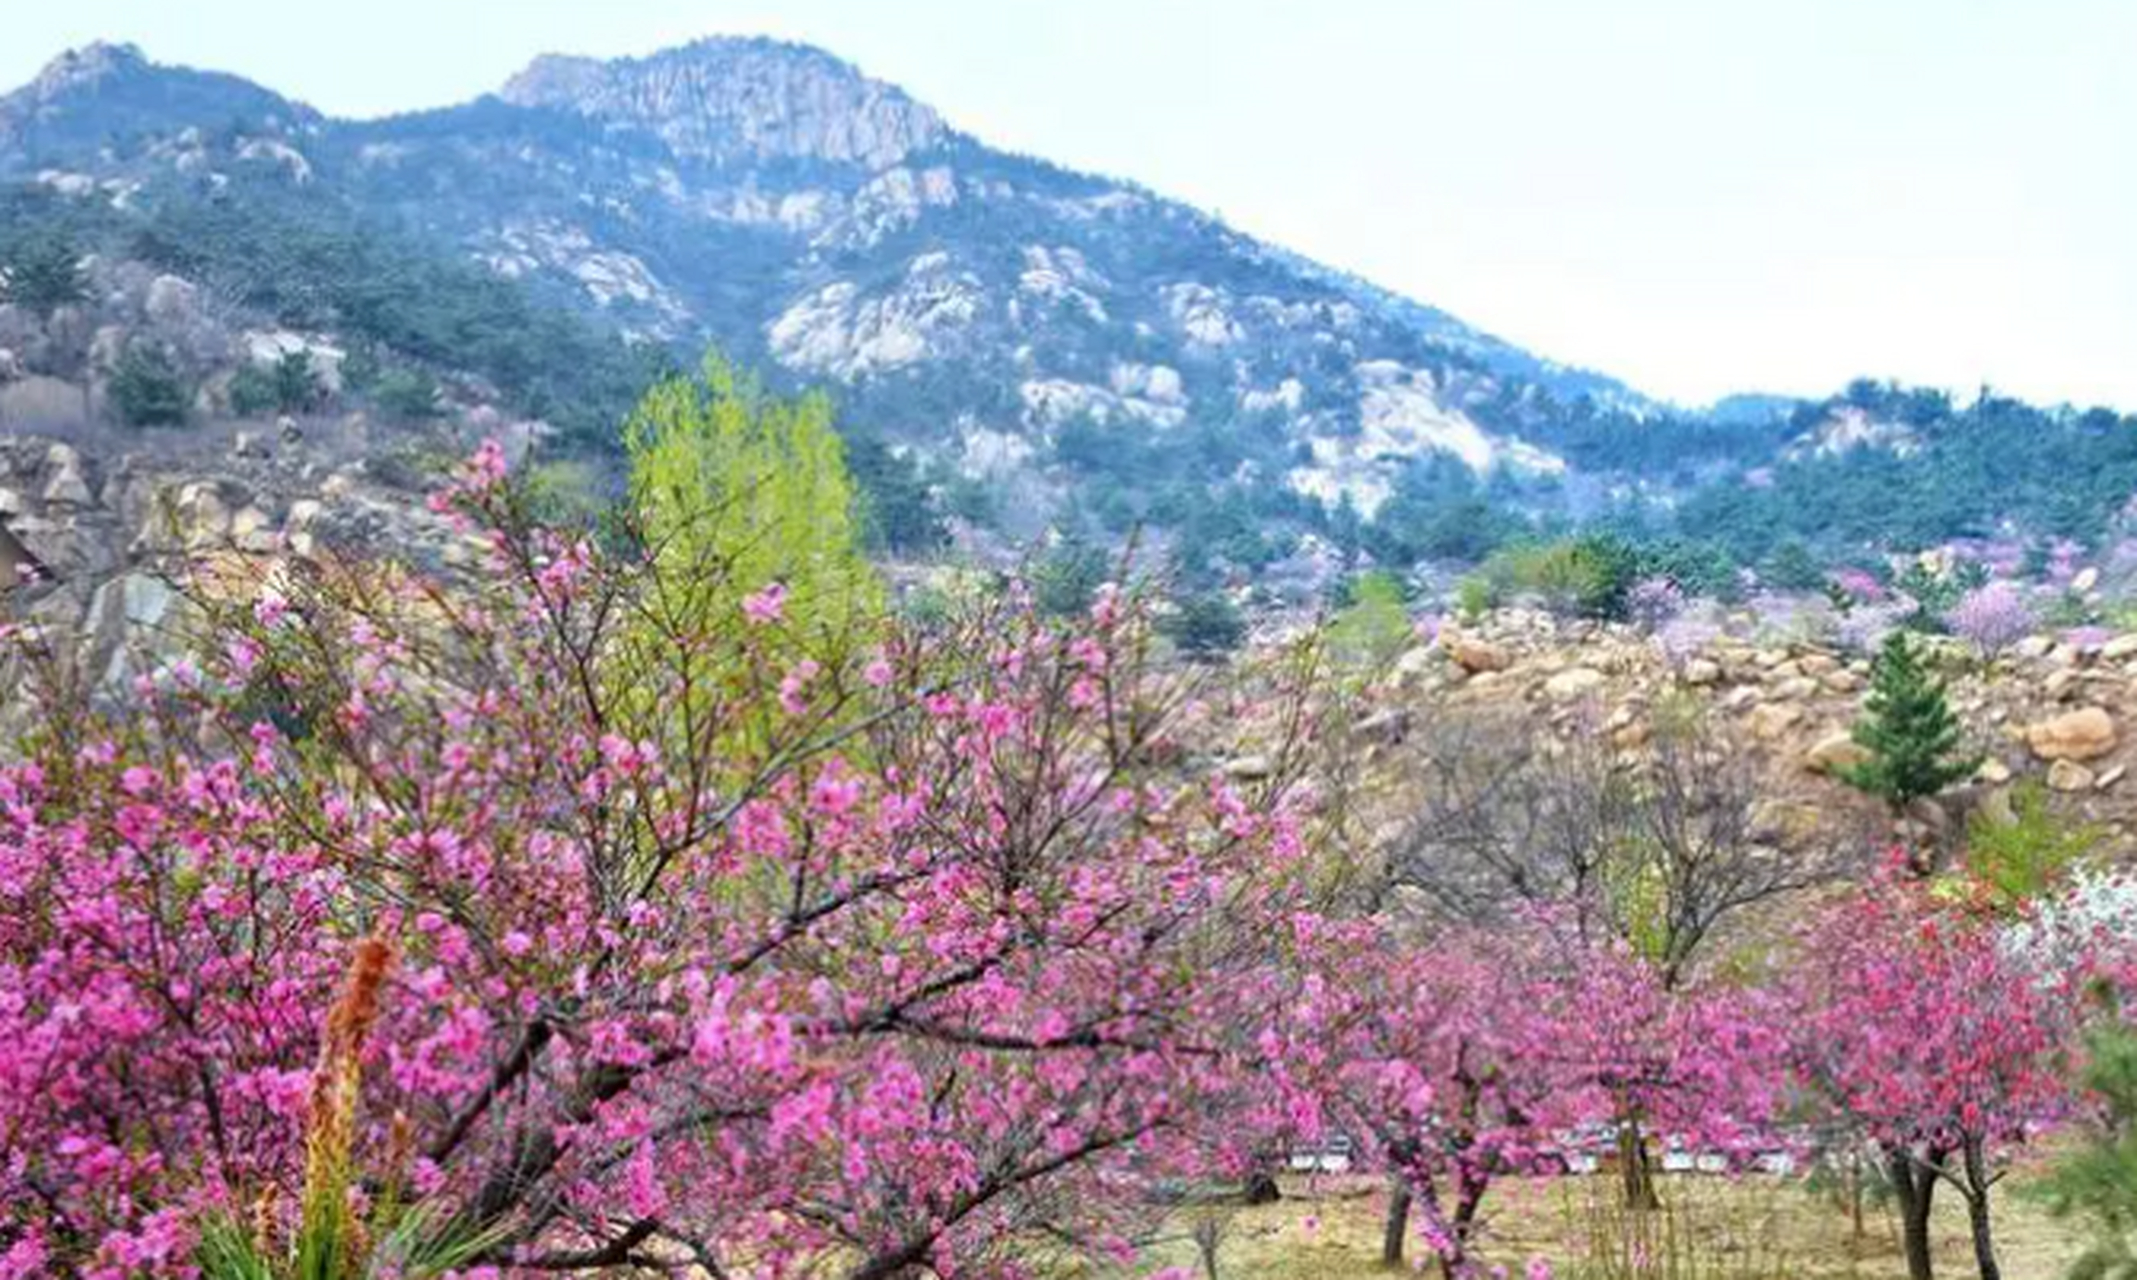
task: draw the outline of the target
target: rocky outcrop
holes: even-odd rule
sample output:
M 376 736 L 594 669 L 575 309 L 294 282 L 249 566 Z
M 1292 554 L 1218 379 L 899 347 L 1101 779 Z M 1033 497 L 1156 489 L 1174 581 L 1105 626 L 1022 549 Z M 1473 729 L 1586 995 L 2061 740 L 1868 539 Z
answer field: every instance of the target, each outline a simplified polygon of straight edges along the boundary
M 1550 699 L 1557 702 L 1568 702 L 1593 695 L 1607 683 L 1607 678 L 1600 672 L 1589 667 L 1575 666 L 1559 672 L 1546 679 L 1542 686 L 1543 693 Z
M 1752 642 L 1723 632 L 1691 649 L 1668 652 L 1635 628 L 1563 620 L 1525 609 L 1502 609 L 1453 629 L 1398 659 L 1366 723 L 1388 724 L 1392 709 L 1411 713 L 1401 736 L 1377 736 L 1365 747 L 1399 770 L 1402 749 L 1426 746 L 1443 725 L 1474 713 L 1509 713 L 1538 732 L 1602 742 L 1630 763 L 1674 722 L 1702 721 L 1755 761 L 1774 830 L 1794 840 L 1877 840 L 1889 837 L 1891 818 L 1883 805 L 1848 786 L 1839 775 L 1868 757 L 1850 731 L 1863 709 L 1869 663 L 1866 655 L 1808 642 Z M 2106 830 L 2115 845 L 2137 845 L 2137 789 L 2124 784 L 2137 750 L 2118 730 L 2137 710 L 2137 636 L 2079 648 L 2040 636 L 1993 663 L 1943 640 L 1925 640 L 1923 652 L 1948 683 L 1950 701 L 1982 763 L 1972 780 L 1906 817 L 1910 831 L 1956 839 L 1971 810 L 2007 811 L 2012 787 L 2030 784 L 2049 788 L 2057 806 Z
M 2054 760 L 2047 774 L 2047 785 L 2053 790 L 2066 793 L 2080 792 L 2093 789 L 2097 781 L 2095 772 L 2070 758 L 2059 758 Z
M 135 449 L 107 456 L 68 442 L 16 435 L 0 437 L 0 559 L 10 563 L 20 581 L 0 585 L 5 612 L 79 657 L 80 668 L 116 696 L 191 642 L 197 597 L 270 581 L 292 562 L 385 555 L 428 569 L 450 572 L 480 563 L 481 548 L 425 507 L 422 493 L 360 462 L 330 467 L 331 457 L 286 441 L 267 454 L 235 450 L 221 456 L 205 438 L 182 442 L 177 457 Z
M 2033 725 L 2026 730 L 2026 739 L 2034 754 L 2044 761 L 2089 761 L 2112 753 L 2119 742 L 2115 722 L 2107 711 L 2095 706 L 2065 713 Z
M 947 131 L 937 114 L 892 86 L 865 77 L 849 65 L 818 50 L 761 39 L 709 39 L 645 58 L 611 61 L 553 55 L 541 57 L 505 85 L 498 96 L 512 104 L 562 109 L 651 131 L 680 155 L 716 160 L 814 159 L 888 168 L 942 140 Z
M 1450 630 L 1442 639 L 1442 644 L 1451 660 L 1462 670 L 1471 674 L 1502 671 L 1512 664 L 1512 657 L 1504 648 L 1474 636 Z
M 1835 775 L 1842 770 L 1859 766 L 1871 758 L 1868 750 L 1856 742 L 1850 733 L 1843 731 L 1829 734 L 1815 742 L 1803 753 L 1802 760 L 1805 768 L 1817 774 Z

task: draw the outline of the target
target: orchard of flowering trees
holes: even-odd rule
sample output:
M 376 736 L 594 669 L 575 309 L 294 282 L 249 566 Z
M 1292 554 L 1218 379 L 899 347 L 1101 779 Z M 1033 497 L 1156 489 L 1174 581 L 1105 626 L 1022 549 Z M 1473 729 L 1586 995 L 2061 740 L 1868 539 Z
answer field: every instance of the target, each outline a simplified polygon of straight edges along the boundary
M 1903 1198 L 1914 1275 L 1928 1276 L 1927 1207 L 1942 1186 L 1967 1205 L 1983 1280 L 1995 1278 L 1994 1189 L 2018 1147 L 2087 1110 L 2070 1061 L 2094 1004 L 2008 943 L 2016 911 L 1907 872 L 1778 865 L 1747 836 L 1748 793 L 1705 738 L 1670 739 L 1631 781 L 1593 761 L 1483 753 L 1428 771 L 1414 824 L 1381 870 L 1434 904 L 1424 921 L 1371 909 L 1340 870 L 1314 759 L 1337 735 L 1313 642 L 1221 670 L 1173 656 L 1130 592 L 1107 586 L 1079 617 L 1049 621 L 1014 586 L 927 621 L 821 605 L 810 582 L 705 536 L 672 500 L 658 527 L 603 537 L 541 526 L 495 448 L 484 448 L 436 503 L 490 549 L 483 575 L 446 582 L 363 560 L 293 571 L 206 600 L 203 643 L 107 707 L 28 653 L 42 715 L 0 776 L 0 1275 L 276 1277 L 607 1274 L 1009 1278 L 1128 1267 L 1175 1186 L 1261 1174 L 1285 1148 L 1343 1135 L 1392 1188 L 1387 1256 L 1413 1248 L 1459 1278 L 1496 1260 L 1488 1220 L 1500 1184 L 1567 1173 L 1582 1135 L 1605 1133 L 1635 1206 L 1666 1194 L 1652 1168 L 1665 1140 L 1728 1153 L 1876 1151 Z M 1268 767 L 1236 781 L 1207 765 L 1209 743 L 1244 723 L 1272 727 Z M 2097 930 L 2076 971 L 2112 972 Z M 1785 902 L 1794 932 L 1743 927 Z

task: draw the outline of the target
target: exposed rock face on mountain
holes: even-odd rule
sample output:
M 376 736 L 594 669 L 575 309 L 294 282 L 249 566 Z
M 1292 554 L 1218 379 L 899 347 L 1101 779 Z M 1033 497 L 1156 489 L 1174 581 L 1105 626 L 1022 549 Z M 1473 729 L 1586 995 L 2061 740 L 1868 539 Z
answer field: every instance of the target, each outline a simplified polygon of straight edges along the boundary
M 64 56 L 34 83 L 0 101 L 0 180 L 28 181 L 70 199 L 144 211 L 184 199 L 279 208 L 296 196 L 394 226 L 633 337 L 688 352 L 714 342 L 742 360 L 840 387 L 844 416 L 977 477 L 1045 474 L 1064 431 L 1118 431 L 1126 444 L 1165 449 L 1209 431 L 1227 442 L 1196 482 L 1272 486 L 1373 509 L 1407 459 L 1445 449 L 1475 468 L 1550 475 L 1565 465 L 1548 445 L 1527 438 L 1523 408 L 1554 390 L 1644 404 L 1621 385 L 1549 364 L 1428 309 L 1252 240 L 1199 212 L 1136 187 L 1001 152 L 948 126 L 928 107 L 819 50 L 761 40 L 714 39 L 638 60 L 543 57 L 489 98 L 463 106 L 370 122 L 335 121 L 234 78 L 154 65 L 130 48 L 99 46 Z
M 606 447 L 657 354 L 689 364 L 711 344 L 781 387 L 828 387 L 845 427 L 918 471 L 929 502 L 1020 544 L 1051 526 L 1103 539 L 1140 526 L 1153 553 L 1252 577 L 1307 533 L 1350 539 L 1393 566 L 1482 554 L 1484 542 L 1539 514 L 1585 523 L 1607 511 L 1764 569 L 1789 550 L 1831 559 L 2007 530 L 2019 541 L 2102 538 L 2137 490 L 2131 421 L 2109 410 L 2036 409 L 1991 394 L 1962 409 L 1940 393 L 1864 381 L 1820 405 L 1741 396 L 1704 415 L 1677 414 L 1612 381 L 1515 348 L 1430 307 L 1252 238 L 1177 200 L 991 147 L 906 94 L 819 50 L 762 40 L 714 39 L 634 60 L 546 57 L 480 101 L 383 120 L 339 122 L 239 78 L 159 65 L 123 45 L 79 50 L 0 102 L 0 242 L 27 226 L 92 227 L 99 258 L 139 255 L 164 286 L 154 313 L 246 311 L 249 329 L 290 333 L 321 353 L 376 349 L 472 401 L 504 403 L 579 446 Z M 109 365 L 133 338 L 91 299 L 59 309 L 39 331 L 0 316 L 0 372 L 95 382 L 59 357 L 89 354 Z M 207 352 L 179 352 L 189 384 L 227 375 Z M 64 398 L 42 383 L 17 397 L 62 409 Z
M 940 117 L 896 88 L 861 76 L 851 67 L 817 50 L 768 42 L 710 41 L 646 58 L 612 61 L 551 55 L 540 58 L 504 86 L 498 97 L 514 105 L 568 110 L 659 137 L 676 156 L 745 164 L 797 158 L 855 164 L 882 171 L 941 143 L 946 132 Z
M 68 440 L 16 434 L 0 436 L 0 566 L 13 576 L 0 590 L 7 617 L 33 628 L 108 696 L 127 698 L 131 681 L 195 646 L 203 597 L 243 597 L 303 566 L 342 556 L 370 557 L 384 549 L 408 564 L 447 575 L 482 563 L 486 545 L 426 509 L 420 490 L 429 479 L 394 468 L 388 455 L 364 462 L 364 425 L 316 424 L 312 436 L 265 442 L 244 431 L 221 431 L 176 450 L 171 439 L 99 440 L 85 449 Z M 12 690 L 13 672 L 0 672 L 0 686 Z M 5 715 L 27 708 L 5 700 Z

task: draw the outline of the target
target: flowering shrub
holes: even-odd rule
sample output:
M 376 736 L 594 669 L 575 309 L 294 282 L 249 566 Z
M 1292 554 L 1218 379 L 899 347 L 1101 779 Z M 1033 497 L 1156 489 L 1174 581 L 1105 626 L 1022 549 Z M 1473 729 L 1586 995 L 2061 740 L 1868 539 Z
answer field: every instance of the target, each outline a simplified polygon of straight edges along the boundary
M 1553 1176 L 1589 1152 L 1577 1137 L 1613 1125 L 1649 1126 L 1704 1149 L 1737 1146 L 1769 1129 L 1783 1075 L 1781 1043 L 1757 995 L 1724 987 L 1672 988 L 1660 968 L 1615 943 L 1585 944 L 1539 915 L 1485 929 L 1456 929 L 1420 948 L 1367 924 L 1314 929 L 1303 946 L 1304 977 L 1287 998 L 1286 1018 L 1267 1032 L 1273 1090 L 1288 1101 L 1279 1127 L 1310 1141 L 1331 1130 L 1356 1140 L 1359 1160 L 1386 1173 L 1398 1188 L 1386 1239 L 1399 1246 L 1404 1217 L 1415 1212 L 1417 1236 L 1448 1275 L 1476 1275 L 1487 1193 L 1503 1177 Z
M 1420 1239 L 1445 1270 L 1460 1274 L 1472 1258 L 1485 1194 L 1500 1176 L 1548 1172 L 1554 1131 L 1590 1120 L 1593 1100 L 1577 1067 L 1548 1051 L 1559 1038 L 1551 988 L 1532 948 L 1505 935 L 1460 934 L 1428 953 L 1362 924 L 1315 934 L 1308 947 L 1308 977 L 1292 998 L 1285 1038 L 1277 1042 L 1284 1082 L 1303 1099 L 1290 1118 L 1306 1138 L 1330 1128 L 1362 1144 L 1358 1157 L 1388 1174 L 1402 1192 L 1392 1207 L 1384 1262 L 1397 1263 L 1413 1205 Z
M 1877 604 L 1889 599 L 1890 592 L 1876 576 L 1867 570 L 1846 566 L 1831 573 L 1831 584 L 1837 595 L 1854 604 Z
M 1705 619 L 1680 616 L 1659 627 L 1654 635 L 1654 641 L 1666 661 L 1674 668 L 1680 668 L 1698 656 L 1724 634 L 1722 626 Z
M 2089 655 L 2096 654 L 2115 638 L 2116 632 L 2112 628 L 2101 625 L 2081 625 L 2065 629 L 2060 638 L 2064 645 L 2076 652 Z
M 2080 564 L 2084 551 L 2083 545 L 2067 538 L 2058 538 L 2048 545 L 2043 573 L 2048 581 L 2058 586 L 2068 586 L 2080 572 Z
M 1967 641 L 1983 656 L 1994 656 L 2033 632 L 2038 622 L 2025 596 L 2015 584 L 2005 581 L 1994 581 L 1966 593 L 1945 617 L 1945 622 L 1952 632 Z
M 723 566 L 622 557 L 529 525 L 489 453 L 441 500 L 492 548 L 486 579 L 452 586 L 356 565 L 217 611 L 218 643 L 167 690 L 143 685 L 134 715 L 116 724 L 55 700 L 26 756 L 0 776 L 0 1247 L 96 1278 L 188 1274 L 204 1223 L 253 1222 L 270 1255 L 313 1240 L 322 1123 L 356 1186 L 399 1187 L 435 1228 L 492 1240 L 473 1261 L 531 1273 L 622 1268 L 646 1252 L 777 1270 L 834 1252 L 854 1277 L 1006 1274 L 1009 1243 L 1032 1224 L 1102 1242 L 1129 1187 L 1244 1136 L 1198 1129 L 1233 1084 L 1218 1045 L 1253 1039 L 1302 855 L 1294 790 L 1276 777 L 1249 790 L 1165 771 L 1168 738 L 1194 677 L 1152 669 L 1139 611 L 1111 594 L 1068 630 L 1007 602 L 923 636 L 883 625 L 850 660 L 810 657 L 776 588 L 755 589 L 716 619 L 676 605 Z M 320 1028 L 350 970 L 370 973 L 362 1036 Z M 384 1238 L 376 1217 L 342 1236 Z
M 1897 597 L 1876 605 L 1858 605 L 1841 615 L 1834 629 L 1833 638 L 1836 645 L 1844 650 L 1861 654 L 1873 653 L 1880 649 L 1892 632 L 1902 627 L 1915 612 L 1914 602 L 1904 597 Z
M 2007 958 L 2044 982 L 2060 984 L 2096 961 L 2118 966 L 2137 959 L 2137 876 L 2128 871 L 2080 867 L 2056 891 L 2001 927 L 1997 942 Z
M 1828 601 L 1817 597 L 1761 592 L 1746 601 L 1752 620 L 1752 638 L 1763 643 L 1823 642 L 1832 636 L 1842 620 Z
M 1650 577 L 1635 583 L 1626 595 L 1626 613 L 1629 620 L 1651 631 L 1665 624 L 1683 612 L 1687 601 L 1684 592 L 1674 580 L 1666 577 Z

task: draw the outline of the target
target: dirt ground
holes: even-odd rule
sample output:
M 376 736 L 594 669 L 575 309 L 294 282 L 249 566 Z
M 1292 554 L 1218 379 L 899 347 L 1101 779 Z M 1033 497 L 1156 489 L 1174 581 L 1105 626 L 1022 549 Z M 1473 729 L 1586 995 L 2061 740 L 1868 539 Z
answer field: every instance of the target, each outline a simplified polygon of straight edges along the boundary
M 1861 1239 L 1855 1239 L 1850 1213 L 1840 1203 L 1793 1182 L 1770 1178 L 1666 1178 L 1663 1191 L 1683 1229 L 1702 1242 L 1698 1265 L 1661 1266 L 1643 1275 L 1664 1280 L 1906 1280 L 1896 1220 L 1887 1206 L 1867 1206 Z M 1271 1205 L 1220 1212 L 1219 1280 L 1348 1280 L 1387 1276 L 1377 1260 L 1385 1196 L 1373 1182 L 1345 1176 L 1290 1181 L 1284 1199 Z M 1627 1269 L 1589 1266 L 1589 1246 L 1599 1218 L 1615 1216 L 1611 1179 L 1578 1179 L 1551 1184 L 1515 1181 L 1494 1188 L 1487 1201 L 1487 1234 L 1480 1255 L 1519 1280 L 1532 1257 L 1547 1259 L 1559 1280 L 1628 1276 Z M 2050 1220 L 2036 1205 L 2000 1186 L 1995 1224 L 2005 1280 L 2058 1280 L 2082 1245 L 2071 1225 Z M 1972 1277 L 1975 1271 L 1961 1202 L 1949 1193 L 1937 1197 L 1936 1260 L 1938 1276 Z M 1169 1232 L 1151 1267 L 1187 1265 L 1202 1276 L 1196 1248 L 1187 1237 L 1202 1210 L 1188 1210 Z

